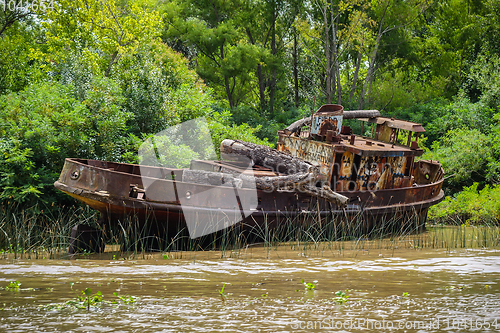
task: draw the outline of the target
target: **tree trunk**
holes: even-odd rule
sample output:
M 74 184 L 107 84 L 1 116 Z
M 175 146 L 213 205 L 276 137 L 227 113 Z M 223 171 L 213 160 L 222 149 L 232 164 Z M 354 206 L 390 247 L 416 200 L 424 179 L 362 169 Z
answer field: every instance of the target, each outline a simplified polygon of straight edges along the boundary
M 265 78 L 263 73 L 261 64 L 257 64 L 257 74 L 259 90 L 259 94 L 260 106 L 263 110 L 266 104 L 265 87 Z
M 369 84 L 371 85 L 372 80 L 373 80 L 372 76 L 374 75 L 375 69 L 376 58 L 378 53 L 378 50 L 382 36 L 388 31 L 392 30 L 393 28 L 383 30 L 383 25 L 386 13 L 390 5 L 390 1 L 388 1 L 386 7 L 385 7 L 379 24 L 377 36 L 375 43 L 375 45 L 369 60 L 369 65 L 366 78 L 365 79 L 358 106 L 359 110 L 363 108 L 365 95 Z
M 182 182 L 216 186 L 225 186 L 239 188 L 254 188 L 265 191 L 291 191 L 296 190 L 317 197 L 324 199 L 335 204 L 340 207 L 345 207 L 349 199 L 348 198 L 333 191 L 326 185 L 321 188 L 314 186 L 317 177 L 312 173 L 302 173 L 285 176 L 265 177 L 255 177 L 243 174 L 235 174 L 233 170 L 229 173 L 216 172 L 201 170 L 195 170 L 185 169 L 183 172 Z
M 329 37 L 328 18 L 327 14 L 328 10 L 326 3 L 323 9 L 323 16 L 324 22 L 323 22 L 325 30 L 325 48 L 326 66 L 326 70 L 325 95 L 327 104 L 331 104 L 331 93 L 332 89 L 331 88 L 332 76 L 331 67 L 332 69 L 331 62 L 330 42 Z
M 365 118 L 369 118 L 380 117 L 381 115 L 379 111 L 377 110 L 352 110 L 350 111 L 344 111 L 343 116 L 344 119 L 350 119 Z
M 258 63 L 257 68 L 257 75 L 259 90 L 259 94 L 260 108 L 263 110 L 266 104 L 265 89 L 265 79 L 264 74 L 262 70 L 262 65 Z M 246 29 L 246 30 L 249 40 L 252 45 L 255 45 L 255 42 L 249 28 Z
M 235 105 L 234 106 L 234 101 L 232 93 L 232 90 L 230 86 L 229 77 L 226 75 L 224 75 L 224 82 L 226 93 L 228 100 L 230 108 L 233 109 Z M 222 44 L 220 47 L 220 58 L 223 59 L 224 59 L 224 47 Z
M 252 159 L 255 164 L 271 168 L 273 170 L 278 171 L 282 168 L 289 175 L 272 177 L 254 177 L 240 174 L 239 178 L 244 182 L 255 180 L 255 184 L 257 189 L 276 191 L 285 190 L 293 190 L 326 200 L 342 208 L 347 205 L 349 198 L 332 191 L 330 187 L 326 185 L 320 188 L 316 186 L 316 182 L 321 179 L 318 166 L 314 166 L 307 162 L 284 153 L 267 147 L 237 140 L 235 141 L 226 139 L 221 142 L 221 153 L 230 154 L 237 154 Z
M 246 157 L 251 160 L 256 164 L 269 168 L 276 172 L 290 174 L 314 172 L 313 170 L 320 169 L 303 160 L 268 147 L 238 140 L 225 139 L 221 143 L 221 154 L 225 154 L 229 155 L 234 154 Z
M 378 64 L 374 67 L 372 75 L 370 76 L 367 93 L 367 95 L 369 104 L 371 100 L 371 94 L 372 86 L 375 76 L 375 71 L 376 73 L 379 67 Z
M 276 67 L 273 64 L 272 69 L 271 79 L 269 87 L 269 111 L 271 115 L 273 114 L 275 101 L 275 95 L 277 75 Z M 274 59 L 277 55 L 276 40 L 276 5 L 273 0 L 273 7 L 271 35 L 271 52 Z
M 296 132 L 301 128 L 306 125 L 309 125 L 311 121 L 311 117 L 310 116 L 296 121 L 287 127 L 286 129 L 293 133 L 294 132 Z
M 234 102 L 231 89 L 230 87 L 229 78 L 228 76 L 224 75 L 224 80 L 226 92 L 230 108 L 233 109 L 235 105 L 234 106 Z
M 119 56 L 118 50 L 116 50 L 111 56 L 111 58 L 109 62 L 106 70 L 104 74 L 105 77 L 109 77 L 111 70 L 112 67 L 114 63 L 118 60 Z
M 342 91 L 340 73 L 340 65 L 337 57 L 335 64 L 335 68 L 337 83 L 337 104 L 342 105 Z
M 234 175 L 229 173 L 222 172 L 218 172 L 202 170 L 196 170 L 186 169 L 183 170 L 182 179 L 183 182 L 200 184 L 218 186 L 227 186 L 231 187 L 240 188 L 244 187 L 242 180 L 238 178 Z
M 298 53 L 297 36 L 297 32 L 295 28 L 293 34 L 294 32 L 293 57 L 293 68 L 294 88 L 294 99 L 295 105 L 298 109 L 299 105 L 299 92 L 298 71 Z
M 340 66 L 338 56 L 338 42 L 336 34 L 337 29 L 338 25 L 338 17 L 339 19 L 338 6 L 337 9 L 337 13 L 335 17 L 333 15 L 334 12 L 333 7 L 333 2 L 332 4 L 331 14 L 332 34 L 332 54 L 333 62 L 332 66 L 333 66 L 332 70 L 334 71 L 334 76 L 336 79 L 337 104 L 341 105 L 342 101 L 342 93 L 340 77 Z
M 355 66 L 356 66 L 353 79 L 351 90 L 349 96 L 349 104 L 351 103 L 357 86 L 358 77 L 359 73 L 360 65 L 361 65 L 362 53 L 360 52 L 358 52 L 358 54 Z
M 378 51 L 380 40 L 382 36 L 379 34 L 377 37 L 375 46 L 373 50 L 371 55 L 366 77 L 363 86 L 360 96 L 358 107 L 360 109 L 362 109 L 364 105 L 364 101 L 368 86 L 371 80 L 374 73 L 375 63 Z
M 369 118 L 380 117 L 381 115 L 378 110 L 353 110 L 349 111 L 343 111 L 343 119 Z M 286 129 L 292 133 L 296 132 L 301 128 L 306 125 L 310 124 L 311 117 L 306 117 L 296 121 L 290 125 Z

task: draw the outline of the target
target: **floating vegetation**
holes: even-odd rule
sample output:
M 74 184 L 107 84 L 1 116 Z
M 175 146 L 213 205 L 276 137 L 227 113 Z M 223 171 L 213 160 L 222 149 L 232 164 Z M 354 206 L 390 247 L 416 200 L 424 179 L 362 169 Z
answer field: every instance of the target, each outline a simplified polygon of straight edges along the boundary
M 97 305 L 101 305 L 103 301 L 103 297 L 102 292 L 98 291 L 94 294 L 92 294 L 92 292 L 91 288 L 86 288 L 85 290 L 81 290 L 81 295 L 77 295 L 76 301 L 70 301 L 68 302 L 76 308 L 87 308 L 87 310 L 90 310 L 90 306 L 96 307 Z M 72 291 L 74 283 L 72 281 L 70 284 Z
M 315 290 L 318 282 L 319 281 L 315 280 L 311 282 L 305 282 L 305 281 L 303 278 L 300 282 L 304 285 L 306 290 L 311 291 Z
M 8 285 L 4 287 L 0 287 L 0 290 L 12 291 L 14 292 L 25 291 L 29 291 L 40 290 L 36 288 L 20 288 L 21 284 L 20 282 L 16 280 L 17 281 L 10 281 Z
M 73 289 L 74 283 L 70 281 L 70 287 L 76 297 L 63 303 L 53 303 L 41 306 L 42 309 L 50 311 L 57 310 L 74 309 L 72 310 L 85 309 L 89 312 L 91 308 L 101 308 L 106 305 L 131 305 L 137 302 L 140 298 L 135 296 L 125 295 L 119 295 L 116 291 L 112 294 L 118 299 L 109 300 L 105 300 L 101 290 L 93 293 L 91 288 L 86 288 L 82 290 Z
M 445 289 L 449 290 L 453 290 L 462 291 L 466 289 L 470 289 L 470 287 L 465 285 L 453 285 L 449 286 L 446 286 Z
M 140 298 L 136 296 L 124 295 L 120 295 L 116 292 L 114 292 L 113 295 L 119 299 L 111 301 L 111 304 L 122 304 L 131 305 L 137 302 Z
M 338 304 L 343 304 L 347 302 L 349 298 L 349 296 L 345 293 L 349 290 L 341 291 L 343 290 L 338 290 L 340 291 L 335 292 L 336 297 L 332 300 Z
M 11 281 L 4 289 L 8 291 L 19 291 L 20 289 L 21 284 L 20 282 L 16 280 L 17 281 Z

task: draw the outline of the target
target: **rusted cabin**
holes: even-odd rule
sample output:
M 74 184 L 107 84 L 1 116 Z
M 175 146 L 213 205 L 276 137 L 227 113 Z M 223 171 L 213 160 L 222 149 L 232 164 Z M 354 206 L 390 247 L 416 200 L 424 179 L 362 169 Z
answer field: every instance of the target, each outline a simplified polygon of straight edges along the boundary
M 381 117 L 377 110 L 345 111 L 341 105 L 324 105 L 311 116 L 302 122 L 279 132 L 278 150 L 287 152 L 294 156 L 302 158 L 314 164 L 319 164 L 325 181 L 334 191 L 343 192 L 370 191 L 389 189 L 406 188 L 422 184 L 429 184 L 444 176 L 438 164 L 434 170 L 432 163 L 416 164 L 414 159 L 424 154 L 418 145 L 418 135 L 426 131 L 420 124 L 391 118 Z M 356 119 L 362 123 L 360 134 L 355 134 L 350 126 L 342 126 L 345 119 Z

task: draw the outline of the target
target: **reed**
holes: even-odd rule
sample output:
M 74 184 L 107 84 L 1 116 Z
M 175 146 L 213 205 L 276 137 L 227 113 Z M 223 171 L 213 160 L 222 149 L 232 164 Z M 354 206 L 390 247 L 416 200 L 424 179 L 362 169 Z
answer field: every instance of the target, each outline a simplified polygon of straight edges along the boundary
M 285 248 L 308 255 L 320 255 L 324 252 L 342 256 L 346 251 L 358 252 L 362 251 L 381 250 L 436 248 L 450 250 L 464 248 L 497 248 L 500 244 L 500 227 L 487 224 L 471 226 L 459 218 L 449 221 L 447 225 L 435 224 L 428 220 L 425 226 L 423 218 L 414 212 L 380 216 L 376 219 L 366 218 L 361 214 L 351 216 L 336 214 L 324 216 L 316 210 L 294 216 L 283 216 L 275 219 L 265 215 L 261 224 L 249 219 L 246 223 L 239 223 L 218 232 L 192 240 L 184 223 L 180 220 L 173 222 L 157 221 L 154 214 L 144 216 L 128 215 L 114 221 L 99 220 L 99 215 L 87 207 L 75 206 L 58 209 L 36 206 L 26 209 L 4 206 L 0 206 L 0 253 L 7 257 L 32 259 L 47 258 L 66 258 L 70 239 L 71 229 L 78 224 L 84 224 L 102 229 L 109 247 L 115 249 L 115 254 L 123 258 L 146 258 L 156 252 L 165 254 L 166 258 L 182 259 L 187 251 L 194 253 L 202 251 L 219 251 L 221 257 L 239 257 L 243 251 L 256 244 L 265 248 L 268 256 L 274 251 Z
M 20 209 L 16 206 L 2 205 L 0 208 L 0 251 L 4 254 L 11 253 L 15 259 L 20 258 L 36 259 L 43 257 L 54 258 L 62 253 L 66 254 L 68 249 L 71 230 L 75 225 L 80 224 L 96 225 L 97 213 L 86 207 L 73 206 L 56 209 L 52 207 L 42 207 L 38 205 L 25 209 Z

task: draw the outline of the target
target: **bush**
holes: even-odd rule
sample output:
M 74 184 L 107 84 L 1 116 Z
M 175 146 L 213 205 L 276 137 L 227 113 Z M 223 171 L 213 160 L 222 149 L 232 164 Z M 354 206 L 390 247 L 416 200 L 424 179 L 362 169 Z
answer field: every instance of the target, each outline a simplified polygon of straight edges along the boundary
M 430 208 L 429 213 L 429 218 L 441 222 L 447 222 L 451 220 L 460 220 L 470 224 L 484 223 L 489 224 L 497 224 L 500 220 L 500 185 L 495 185 L 491 186 L 487 185 L 482 189 L 478 190 L 479 184 L 475 183 L 469 187 L 465 187 L 464 190 L 453 197 L 446 197 L 444 201 L 437 205 Z
M 236 140 L 236 139 L 257 144 L 266 145 L 272 147 L 272 144 L 266 139 L 261 139 L 254 134 L 261 129 L 261 125 L 259 125 L 255 128 L 253 128 L 249 125 L 245 123 L 238 125 L 231 123 L 231 113 L 227 110 L 219 112 L 213 112 L 208 118 L 208 126 L 210 130 L 213 144 L 217 154 L 220 155 L 220 143 L 225 139 L 231 139 Z
M 56 83 L 43 83 L 30 86 L 18 93 L 12 93 L 0 97 L 0 173 L 0 199 L 32 205 L 40 200 L 46 202 L 56 201 L 55 196 L 64 201 L 65 197 L 58 195 L 53 186 L 63 166 L 65 157 L 73 157 L 118 160 L 124 152 L 122 141 L 129 139 L 123 136 L 125 124 L 131 115 L 122 111 L 119 106 L 122 100 L 119 89 L 111 79 L 95 78 L 92 83 L 91 90 L 87 91 L 86 99 L 82 102 L 75 99 L 73 87 Z
M 0 136 L 2 140 L 0 147 L 0 165 L 1 169 L 0 190 L 0 199 L 30 204 L 39 199 L 45 201 L 50 200 L 50 196 L 41 196 L 48 189 L 53 188 L 53 183 L 61 169 L 64 161 L 63 156 L 76 156 L 87 155 L 94 150 L 89 143 L 89 138 L 82 129 L 87 121 L 85 106 L 73 98 L 71 87 L 55 84 L 46 83 L 30 86 L 19 93 L 13 93 L 0 97 Z
M 139 135 L 143 133 L 157 133 L 172 125 L 209 114 L 213 100 L 210 90 L 200 81 L 196 73 L 188 68 L 187 60 L 164 44 L 160 42 L 154 42 L 150 44 L 141 46 L 135 53 L 125 55 L 114 69 L 113 78 L 120 84 L 125 98 L 123 106 L 124 110 L 135 115 L 128 124 L 132 133 Z
M 426 126 L 427 134 L 430 138 L 431 142 L 441 139 L 443 137 L 450 131 L 463 128 L 470 129 L 476 129 L 483 133 L 488 134 L 493 123 L 493 115 L 495 114 L 495 110 L 486 106 L 482 103 L 472 103 L 464 97 L 459 97 L 454 101 L 447 105 L 441 105 L 429 119 L 434 119 Z
M 450 102 L 443 99 L 435 99 L 427 103 L 416 104 L 407 108 L 399 108 L 388 115 L 422 124 L 426 130 L 425 134 L 429 139 L 430 144 L 437 140 L 441 140 L 449 131 L 462 128 L 473 129 L 477 129 L 484 133 L 489 134 L 495 110 L 486 106 L 482 103 L 472 103 L 466 98 L 462 96 L 458 96 L 454 101 Z
M 311 111 L 309 110 L 298 109 L 290 103 L 283 103 L 283 105 L 277 104 L 273 115 L 264 110 L 259 110 L 250 106 L 239 106 L 231 110 L 233 122 L 239 125 L 243 124 L 247 124 L 257 129 L 254 134 L 261 139 L 273 142 L 277 142 L 277 131 L 285 128 L 296 120 L 300 119 L 304 117 L 310 116 Z
M 493 162 L 495 160 L 492 148 L 492 140 L 490 136 L 482 133 L 476 129 L 457 129 L 449 131 L 440 141 L 435 141 L 432 145 L 432 150 L 423 155 L 424 159 L 438 160 L 441 163 L 446 174 L 450 177 L 448 181 L 451 190 L 455 192 L 459 190 L 464 186 L 470 186 L 475 182 L 479 182 L 483 186 L 488 183 L 493 183 L 498 178 L 498 174 Z

